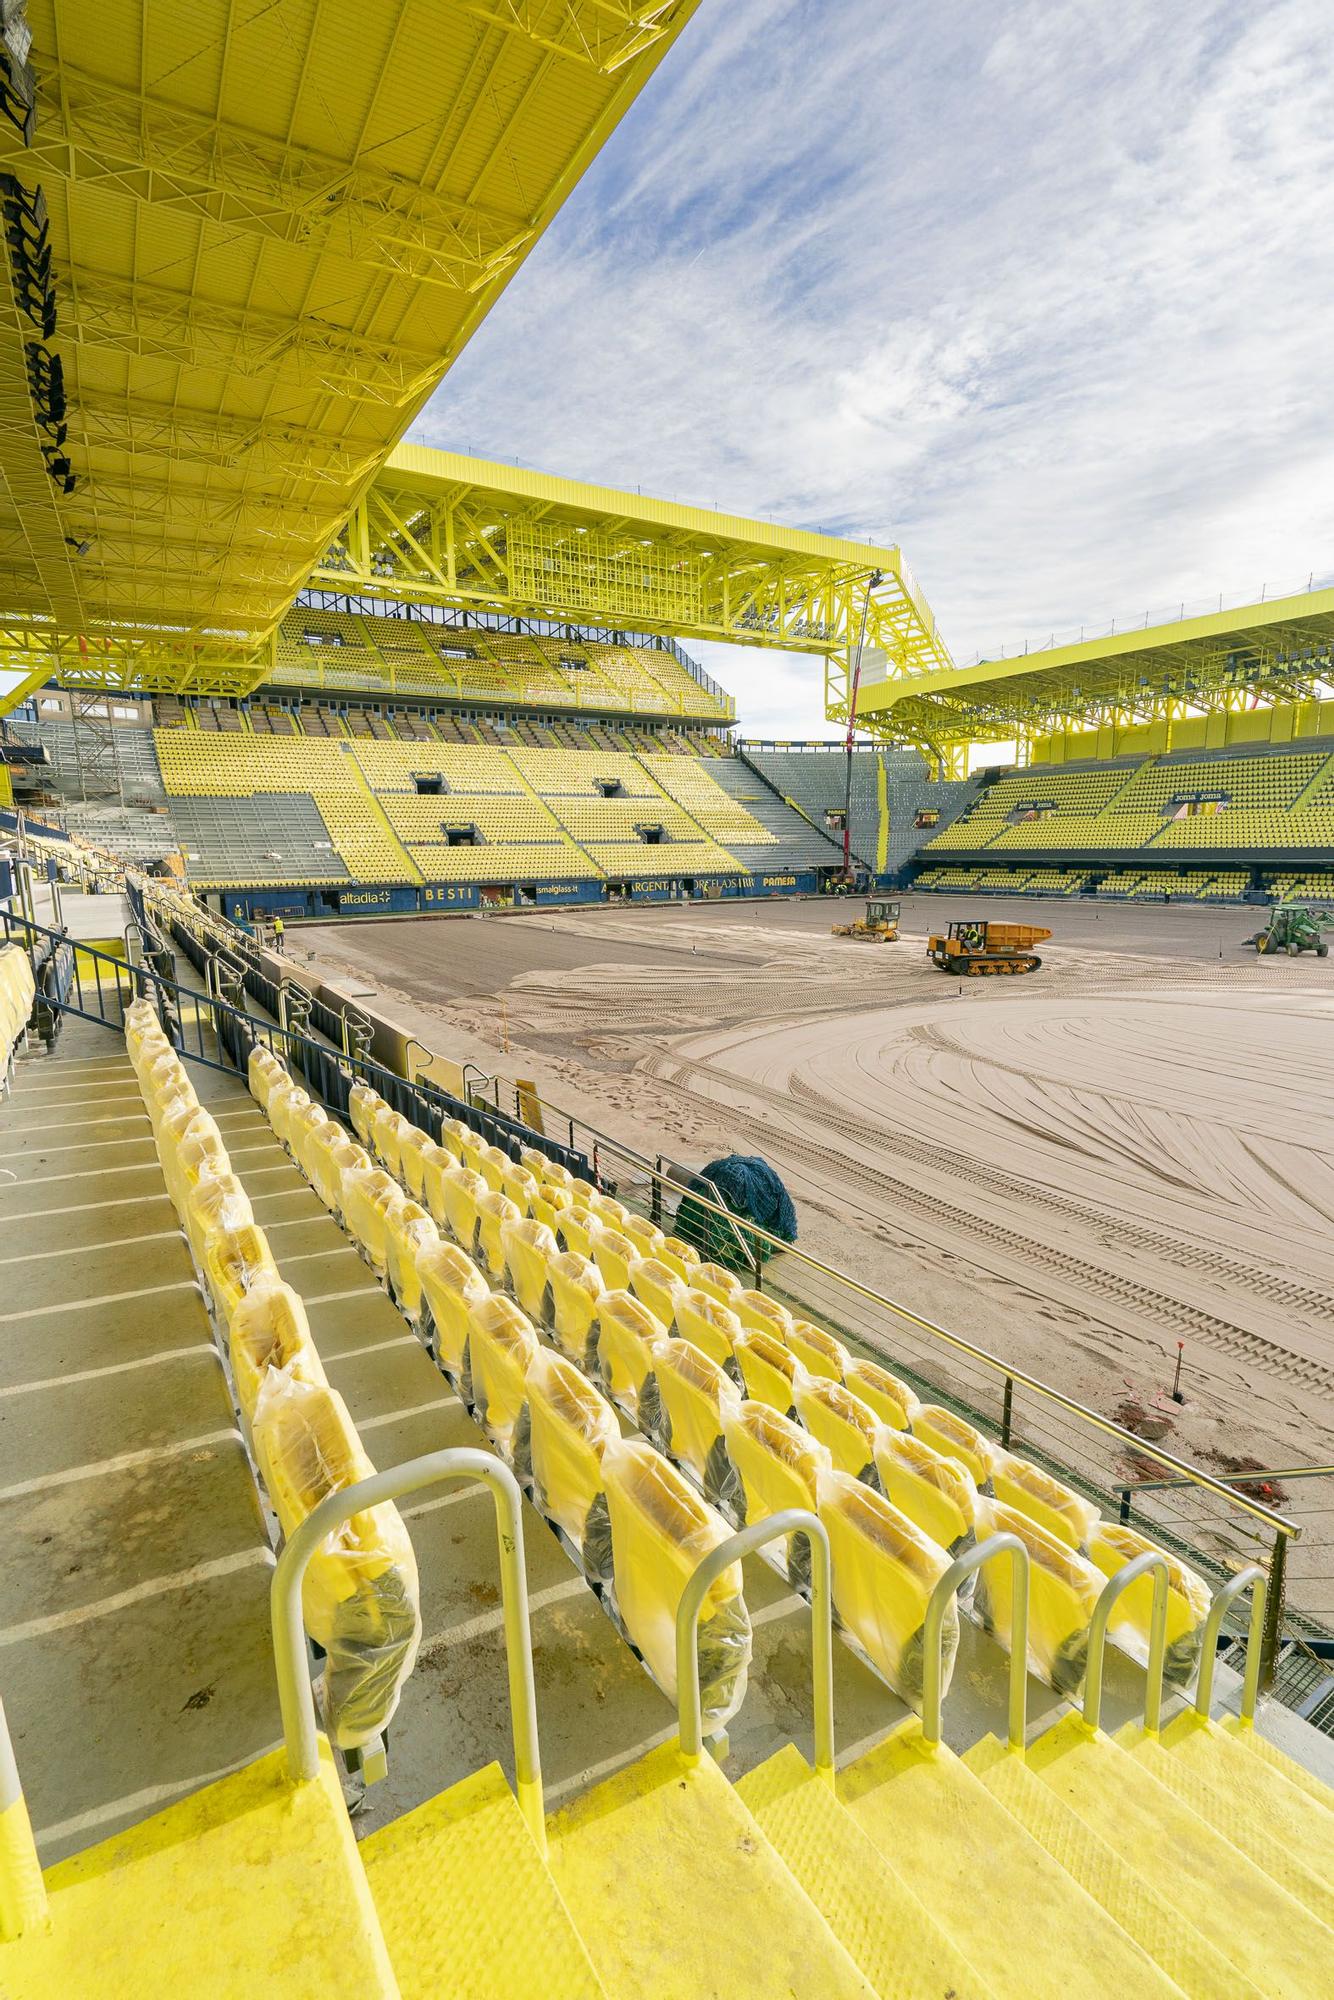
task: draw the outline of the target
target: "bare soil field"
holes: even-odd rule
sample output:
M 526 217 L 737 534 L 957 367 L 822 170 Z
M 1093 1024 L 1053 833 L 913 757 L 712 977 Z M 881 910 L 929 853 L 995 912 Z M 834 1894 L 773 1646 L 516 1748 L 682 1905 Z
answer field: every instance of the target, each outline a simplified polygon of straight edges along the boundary
M 296 955 L 330 978 L 348 974 L 379 991 L 395 1017 L 438 1052 L 537 1081 L 544 1096 L 624 1141 L 693 1166 L 728 1150 L 762 1154 L 784 1177 L 798 1206 L 802 1248 L 1109 1416 L 1136 1404 L 1170 1425 L 1166 1442 L 1207 1467 L 1291 1466 L 1334 1457 L 1334 959 L 1259 960 L 1242 942 L 1259 920 L 1246 909 L 907 897 L 897 946 L 854 945 L 829 935 L 844 907 L 826 902 L 671 907 L 307 927 L 288 934 Z M 1024 979 L 957 981 L 935 971 L 924 952 L 927 931 L 962 913 L 1049 924 L 1042 971 Z M 1168 1397 L 1180 1341 L 1185 1402 Z

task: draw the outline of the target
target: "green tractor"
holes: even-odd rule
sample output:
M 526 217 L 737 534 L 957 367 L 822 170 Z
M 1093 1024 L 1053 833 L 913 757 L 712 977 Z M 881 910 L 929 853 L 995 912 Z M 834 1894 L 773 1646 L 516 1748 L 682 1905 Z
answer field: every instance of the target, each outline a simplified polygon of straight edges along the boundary
M 1267 927 L 1257 932 L 1248 940 L 1260 955 L 1270 955 L 1285 952 L 1292 957 L 1306 951 L 1313 951 L 1321 958 L 1328 956 L 1329 946 L 1323 936 L 1324 930 L 1332 927 L 1329 912 L 1314 910 L 1303 904 L 1290 903 L 1277 905 L 1272 910 Z

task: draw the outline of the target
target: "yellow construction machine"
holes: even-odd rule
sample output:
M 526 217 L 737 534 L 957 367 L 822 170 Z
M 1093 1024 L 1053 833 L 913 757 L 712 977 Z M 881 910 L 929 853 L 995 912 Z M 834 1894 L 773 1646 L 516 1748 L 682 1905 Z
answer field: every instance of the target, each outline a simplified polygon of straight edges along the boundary
M 898 941 L 899 901 L 868 900 L 865 917 L 847 924 L 831 926 L 831 935 L 867 942 L 882 943 Z
M 950 923 L 947 934 L 930 936 L 927 950 L 933 963 L 944 972 L 965 976 L 1016 975 L 1038 970 L 1042 961 L 1031 947 L 1051 937 L 1051 930 L 1037 926 L 989 921 L 965 921 Z

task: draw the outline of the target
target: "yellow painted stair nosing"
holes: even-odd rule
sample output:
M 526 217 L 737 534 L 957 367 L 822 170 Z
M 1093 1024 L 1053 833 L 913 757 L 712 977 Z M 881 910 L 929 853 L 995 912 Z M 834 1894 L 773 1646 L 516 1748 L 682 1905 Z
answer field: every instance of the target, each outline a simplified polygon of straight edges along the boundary
M 1228 1717 L 1216 1726 L 1222 1736 L 1242 1754 L 1253 1757 L 1281 1775 L 1289 1782 L 1328 1811 L 1334 1812 L 1334 1791 L 1265 1736 L 1252 1724 L 1243 1723 L 1239 1718 Z

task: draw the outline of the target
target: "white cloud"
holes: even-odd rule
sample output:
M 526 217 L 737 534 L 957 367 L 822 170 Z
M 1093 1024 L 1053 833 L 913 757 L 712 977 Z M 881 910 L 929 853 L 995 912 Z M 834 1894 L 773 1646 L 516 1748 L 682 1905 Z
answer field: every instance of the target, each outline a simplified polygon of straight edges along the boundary
M 1327 561 L 1334 524 L 1334 376 L 1327 359 L 1334 308 L 1334 84 L 1327 0 L 1178 0 L 1170 10 L 1146 0 L 1020 0 L 980 7 L 963 0 L 738 0 L 704 8 L 415 429 L 430 441 L 744 512 L 901 542 L 957 657 L 1222 592 L 1232 598 L 1301 581 Z M 733 691 L 753 733 L 820 734 L 819 663 L 732 652 L 705 662 Z

